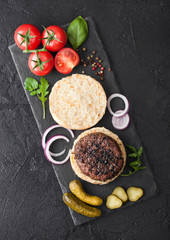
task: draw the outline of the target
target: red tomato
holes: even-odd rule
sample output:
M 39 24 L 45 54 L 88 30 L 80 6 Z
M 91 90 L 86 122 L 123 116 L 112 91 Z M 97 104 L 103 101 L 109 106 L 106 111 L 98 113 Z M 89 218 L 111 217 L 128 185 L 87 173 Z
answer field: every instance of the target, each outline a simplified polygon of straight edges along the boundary
M 39 30 L 34 25 L 28 24 L 24 24 L 20 26 L 16 29 L 14 36 L 14 39 L 17 45 L 20 49 L 25 50 L 26 48 L 26 39 L 28 43 L 27 48 L 29 50 L 33 50 L 37 48 L 40 45 L 41 41 L 41 34 Z
M 55 59 L 55 67 L 57 71 L 61 73 L 66 74 L 70 73 L 76 65 L 78 65 L 80 59 L 79 58 L 79 54 L 78 56 L 77 52 L 70 48 L 63 48 L 56 54 Z
M 53 57 L 51 53 L 46 51 L 41 52 L 35 53 L 34 52 L 30 54 L 28 61 L 28 65 L 32 73 L 39 76 L 43 76 L 49 74 L 52 70 L 54 65 L 54 61 Z
M 42 43 L 44 47 L 47 41 L 48 41 L 47 46 L 46 44 L 46 49 L 53 52 L 59 51 L 61 49 L 66 45 L 67 41 L 67 35 L 65 31 L 60 27 L 58 26 L 53 25 L 48 27 L 43 31 L 42 36 Z M 49 39 L 44 39 L 44 38 L 48 38 Z

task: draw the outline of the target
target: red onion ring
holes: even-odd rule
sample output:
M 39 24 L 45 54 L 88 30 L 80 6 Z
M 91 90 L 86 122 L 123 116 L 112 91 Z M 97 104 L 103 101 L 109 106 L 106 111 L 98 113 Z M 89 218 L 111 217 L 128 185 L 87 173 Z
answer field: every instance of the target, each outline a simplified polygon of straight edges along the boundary
M 65 127 L 63 127 L 59 125 L 54 125 L 52 126 L 48 128 L 47 128 L 42 137 L 42 141 L 41 143 L 44 150 L 45 148 L 46 142 L 46 138 L 49 132 L 56 128 L 61 128 L 59 127 L 63 128 Z M 62 156 L 60 155 L 64 154 L 65 150 L 64 148 L 64 150 L 58 153 L 54 153 L 50 152 L 50 155 L 53 156 L 57 157 L 58 156 Z M 73 138 L 74 138 L 74 134 L 72 130 L 66 128 L 65 129 L 69 131 L 72 137 Z
M 129 103 L 127 99 L 124 95 L 117 93 L 110 95 L 109 99 L 108 97 L 107 106 L 109 111 L 111 115 L 113 115 L 115 117 L 121 117 L 123 116 L 128 112 L 129 108 Z M 125 109 L 120 111 L 113 112 L 111 108 L 110 103 L 113 98 L 116 98 L 117 97 L 121 98 L 124 102 L 125 106 Z
M 129 114 L 127 113 L 121 117 L 117 117 L 113 116 L 112 119 L 112 124 L 115 129 L 122 130 L 126 129 L 128 127 L 130 120 Z M 118 113 L 118 114 L 122 112 L 122 110 L 117 111 L 115 112 Z
M 49 150 L 52 143 L 57 140 L 62 139 L 67 140 L 65 141 L 69 142 L 69 139 L 67 137 L 61 135 L 55 136 L 54 136 L 48 140 L 45 146 L 44 152 L 47 160 L 54 164 L 60 165 L 63 164 L 69 160 L 70 154 L 70 149 L 65 159 L 61 161 L 57 161 L 54 159 L 52 157 Z

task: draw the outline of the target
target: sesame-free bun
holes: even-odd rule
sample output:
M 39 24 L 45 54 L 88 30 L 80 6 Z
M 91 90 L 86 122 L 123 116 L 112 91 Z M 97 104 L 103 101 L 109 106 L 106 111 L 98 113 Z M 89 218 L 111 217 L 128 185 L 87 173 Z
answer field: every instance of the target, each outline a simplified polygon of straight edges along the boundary
M 52 116 L 55 121 L 62 126 L 70 129 L 81 130 L 89 128 L 93 126 L 99 122 L 105 113 L 107 101 L 105 92 L 101 84 L 91 77 L 86 75 L 80 74 L 74 74 L 71 76 L 69 76 L 57 81 L 53 87 L 49 97 L 49 108 Z
M 126 163 L 126 153 L 124 145 L 118 136 L 109 130 L 103 127 L 98 127 L 87 130 L 80 134 L 76 140 L 74 142 L 73 148 L 72 148 L 70 156 L 70 160 L 72 168 L 76 175 L 83 180 L 84 180 L 93 184 L 97 184 L 101 185 L 108 184 L 108 183 L 113 181 L 114 180 L 120 175 L 124 168 Z M 81 172 L 81 171 L 78 165 L 74 154 L 75 150 L 75 146 L 77 142 L 78 142 L 84 137 L 92 133 L 102 133 L 109 136 L 110 137 L 115 140 L 119 147 L 122 155 L 123 161 L 123 165 L 121 169 L 118 173 L 117 175 L 110 179 L 106 179 L 106 181 L 102 181 L 96 180 L 93 179 Z

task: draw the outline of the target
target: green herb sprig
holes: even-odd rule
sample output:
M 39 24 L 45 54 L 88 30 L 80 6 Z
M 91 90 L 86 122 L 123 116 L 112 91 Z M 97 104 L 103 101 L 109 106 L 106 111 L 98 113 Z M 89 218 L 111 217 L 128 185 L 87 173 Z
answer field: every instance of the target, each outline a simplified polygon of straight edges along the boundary
M 24 85 L 25 85 L 25 89 L 29 91 L 31 96 L 33 96 L 37 95 L 40 100 L 42 101 L 43 111 L 43 119 L 45 119 L 45 103 L 47 99 L 47 97 L 46 97 L 49 93 L 48 89 L 49 85 L 48 81 L 43 77 L 42 76 L 40 80 L 41 84 L 39 84 L 39 83 L 36 79 L 29 77 L 27 78 L 26 79 Z
M 141 167 L 142 163 L 140 159 L 141 156 L 143 152 L 143 147 L 141 146 L 138 150 L 134 147 L 129 145 L 126 146 L 133 152 L 128 155 L 130 157 L 136 158 L 136 160 L 132 162 L 129 163 L 129 165 L 133 170 L 134 171 L 130 170 L 128 174 L 121 174 L 121 176 L 130 176 L 141 170 L 147 169 L 146 168 L 146 166 L 142 166 Z

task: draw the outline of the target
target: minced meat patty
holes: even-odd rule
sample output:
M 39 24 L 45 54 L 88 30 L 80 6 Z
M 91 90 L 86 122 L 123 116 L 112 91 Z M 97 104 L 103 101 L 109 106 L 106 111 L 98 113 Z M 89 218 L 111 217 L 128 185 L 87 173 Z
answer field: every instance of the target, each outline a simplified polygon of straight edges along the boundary
M 123 166 L 123 160 L 120 148 L 116 141 L 107 135 L 106 135 L 102 133 L 91 133 L 82 138 L 76 143 L 74 152 L 76 161 L 82 173 L 88 176 L 92 179 L 102 181 L 106 181 L 107 179 L 111 179 L 117 175 L 119 173 Z

